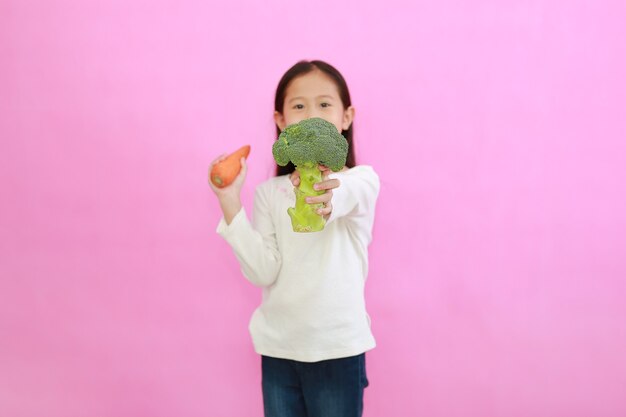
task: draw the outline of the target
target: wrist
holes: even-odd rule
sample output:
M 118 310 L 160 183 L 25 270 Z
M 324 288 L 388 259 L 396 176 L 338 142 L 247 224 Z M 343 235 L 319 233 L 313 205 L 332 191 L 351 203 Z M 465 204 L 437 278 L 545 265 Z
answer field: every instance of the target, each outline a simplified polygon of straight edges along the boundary
M 218 200 L 219 200 L 221 206 L 232 205 L 236 205 L 234 204 L 240 203 L 240 197 L 238 194 L 234 194 L 226 193 L 227 194 L 222 194 L 218 196 Z
M 237 213 L 241 210 L 242 206 L 241 201 L 238 195 L 230 196 L 232 195 L 222 195 L 219 200 L 226 224 L 230 224 Z

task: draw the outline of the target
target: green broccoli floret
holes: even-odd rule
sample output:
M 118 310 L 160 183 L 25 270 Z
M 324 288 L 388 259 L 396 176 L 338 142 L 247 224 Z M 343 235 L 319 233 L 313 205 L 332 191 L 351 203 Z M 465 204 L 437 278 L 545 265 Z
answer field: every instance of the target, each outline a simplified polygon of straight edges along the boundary
M 315 211 L 323 206 L 319 204 L 309 204 L 305 202 L 306 197 L 321 195 L 325 191 L 317 191 L 312 188 L 315 183 L 322 181 L 322 176 L 318 166 L 320 164 L 325 165 L 335 172 L 340 170 L 345 166 L 348 150 L 348 143 L 333 124 L 320 118 L 310 118 L 286 127 L 273 146 L 273 155 L 278 165 L 284 166 L 291 162 L 295 165 L 300 174 L 300 186 L 295 189 L 296 197 L 296 207 L 287 209 L 292 222 L 294 232 L 311 232 L 324 230 L 325 222 L 324 218 Z

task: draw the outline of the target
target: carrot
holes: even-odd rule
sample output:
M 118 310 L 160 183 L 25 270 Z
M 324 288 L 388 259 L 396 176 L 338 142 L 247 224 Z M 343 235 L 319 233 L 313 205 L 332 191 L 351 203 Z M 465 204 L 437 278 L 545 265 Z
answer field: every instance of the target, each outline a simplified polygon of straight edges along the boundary
M 241 166 L 240 160 L 242 157 L 247 158 L 250 151 L 250 146 L 246 145 L 237 150 L 229 155 L 223 160 L 213 166 L 210 175 L 210 179 L 213 184 L 218 187 L 221 188 L 225 187 L 231 184 L 240 172 Z

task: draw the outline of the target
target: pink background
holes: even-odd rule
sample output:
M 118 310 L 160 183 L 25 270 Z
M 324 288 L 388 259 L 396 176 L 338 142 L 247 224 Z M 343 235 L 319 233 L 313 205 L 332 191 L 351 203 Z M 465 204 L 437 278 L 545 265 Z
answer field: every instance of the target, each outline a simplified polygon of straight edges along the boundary
M 217 155 L 249 142 L 253 146 L 243 202 L 251 209 L 253 188 L 272 174 L 273 92 L 282 73 L 299 59 L 324 58 L 339 68 L 348 79 L 357 111 L 355 126 L 358 158 L 378 169 L 382 182 L 366 297 L 379 346 L 367 356 L 371 385 L 366 391 L 365 416 L 494 417 L 626 416 L 626 24 L 626 4 L 622 1 L 472 1 L 300 2 L 289 0 L 230 2 L 158 0 L 45 1 L 3 0 L 0 4 L 0 172 L 3 180 L 0 216 L 0 416 L 94 417 L 261 416 L 260 358 L 253 352 L 247 328 L 249 317 L 260 300 L 260 291 L 244 280 L 229 247 L 214 233 L 221 212 L 206 183 L 208 163 Z

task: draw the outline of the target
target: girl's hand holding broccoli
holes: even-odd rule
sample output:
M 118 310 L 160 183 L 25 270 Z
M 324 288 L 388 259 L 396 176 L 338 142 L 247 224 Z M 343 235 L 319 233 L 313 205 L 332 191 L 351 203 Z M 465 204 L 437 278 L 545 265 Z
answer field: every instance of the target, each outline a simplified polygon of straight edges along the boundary
M 333 189 L 339 186 L 339 181 L 331 181 L 328 177 L 328 169 L 337 172 L 345 168 L 349 146 L 346 138 L 342 136 L 335 125 L 319 117 L 301 120 L 297 123 L 286 126 L 282 131 L 273 145 L 272 150 L 275 161 L 280 167 L 292 162 L 301 177 L 298 187 L 294 189 L 296 196 L 295 206 L 287 209 L 292 222 L 292 227 L 295 232 L 315 232 L 323 230 L 327 217 L 332 211 L 330 204 Z M 319 169 L 322 164 L 325 170 Z
M 317 213 L 322 216 L 327 220 L 332 212 L 332 204 L 331 202 L 333 194 L 333 189 L 338 188 L 341 182 L 337 179 L 332 179 L 327 176 L 332 172 L 328 167 L 319 164 L 319 169 L 322 174 L 322 181 L 315 184 L 314 188 L 319 191 L 325 190 L 326 192 L 318 196 L 310 197 L 305 198 L 308 204 L 318 204 L 322 203 L 323 207 L 317 210 Z M 296 170 L 289 176 L 293 186 L 297 188 L 300 183 L 300 174 L 298 170 Z

